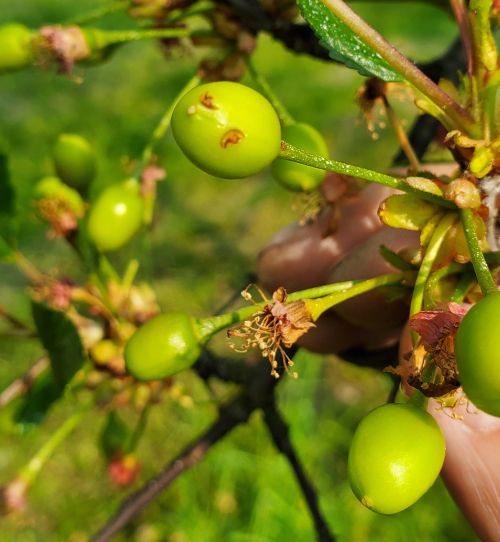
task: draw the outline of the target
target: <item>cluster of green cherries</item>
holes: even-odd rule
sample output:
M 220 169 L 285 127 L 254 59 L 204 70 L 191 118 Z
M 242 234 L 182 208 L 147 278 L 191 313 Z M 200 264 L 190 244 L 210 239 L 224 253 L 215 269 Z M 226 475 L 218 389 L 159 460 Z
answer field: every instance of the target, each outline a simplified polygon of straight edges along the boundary
M 141 196 L 139 182 L 132 178 L 105 188 L 91 204 L 87 214 L 86 212 L 89 187 L 95 178 L 97 170 L 97 162 L 95 152 L 88 140 L 77 134 L 66 133 L 59 135 L 53 147 L 52 153 L 55 175 L 45 177 L 37 183 L 34 196 L 38 199 L 50 199 L 62 203 L 67 209 L 71 210 L 78 219 L 82 219 L 82 225 L 88 237 L 101 253 L 121 249 L 139 230 L 143 222 L 144 210 L 144 202 Z
M 195 165 L 213 175 L 224 178 L 241 178 L 258 173 L 268 165 L 277 180 L 291 190 L 307 191 L 316 189 L 324 178 L 324 172 L 305 165 L 289 162 L 279 157 L 282 139 L 314 154 L 328 156 L 326 145 L 321 135 L 308 125 L 299 123 L 282 128 L 275 108 L 260 94 L 247 86 L 231 82 L 215 82 L 198 86 L 184 95 L 174 108 L 171 125 L 174 137 L 180 148 Z M 412 404 L 388 404 L 375 409 L 362 420 L 355 433 L 350 450 L 348 464 L 349 477 L 353 491 L 364 505 L 382 514 L 396 513 L 415 503 L 432 485 L 440 472 L 445 457 L 445 441 L 434 418 L 420 407 Z M 169 377 L 192 366 L 200 355 L 203 346 L 210 337 L 210 319 L 198 320 L 182 313 L 166 313 L 153 318 L 138 329 L 128 342 L 125 349 L 125 361 L 128 372 L 138 380 L 150 381 Z M 500 336 L 492 323 L 500 321 L 500 292 L 485 296 L 468 312 L 459 328 L 456 343 L 456 359 L 464 391 L 479 408 L 495 416 L 500 416 Z M 136 182 L 128 182 L 106 189 L 90 208 L 87 223 L 88 234 L 101 251 L 118 249 L 139 229 L 142 221 L 143 205 Z M 69 144 L 59 143 L 63 151 L 54 151 L 57 173 L 63 181 L 79 189 L 91 175 L 90 158 L 79 161 L 84 154 L 82 145 Z M 67 175 L 64 163 L 72 174 Z

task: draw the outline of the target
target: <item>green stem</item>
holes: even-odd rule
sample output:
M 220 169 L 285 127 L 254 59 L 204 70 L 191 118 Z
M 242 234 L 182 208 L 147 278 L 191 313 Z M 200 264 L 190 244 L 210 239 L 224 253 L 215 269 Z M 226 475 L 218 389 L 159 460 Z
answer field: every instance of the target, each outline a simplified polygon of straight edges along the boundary
M 450 297 L 449 302 L 462 303 L 468 291 L 476 281 L 476 277 L 474 272 L 470 271 L 465 273 L 464 274 L 459 281 L 453 293 Z
M 484 255 L 481 249 L 475 228 L 474 220 L 474 216 L 471 209 L 460 209 L 460 216 L 468 247 L 472 264 L 483 295 L 486 295 L 497 291 L 497 287 L 489 269 Z
M 72 25 L 82 25 L 90 23 L 100 19 L 107 15 L 115 13 L 126 9 L 130 4 L 130 0 L 118 0 L 104 5 L 99 7 L 69 21 L 65 24 Z
M 305 301 L 307 308 L 311 315 L 313 321 L 316 321 L 325 311 L 346 300 L 379 287 L 398 284 L 403 280 L 404 275 L 400 273 L 394 273 L 373 278 L 361 282 L 344 291 L 332 293 L 324 297 L 316 299 L 309 299 Z
M 18 268 L 28 280 L 30 280 L 34 285 L 41 284 L 47 282 L 47 278 L 42 272 L 37 269 L 33 263 L 24 256 L 24 254 L 17 250 L 13 252 L 12 259 Z
M 419 270 L 414 288 L 410 309 L 410 315 L 414 315 L 422 309 L 425 287 L 440 248 L 448 232 L 457 219 L 455 213 L 447 213 L 441 220 L 437 226 L 430 240 Z
M 326 6 L 356 34 L 360 39 L 374 50 L 383 58 L 401 75 L 433 103 L 440 108 L 447 117 L 452 120 L 454 125 L 472 136 L 478 136 L 478 128 L 467 111 L 460 106 L 457 102 L 430 79 L 414 64 L 403 55 L 360 17 L 342 0 L 323 0 Z
M 425 286 L 424 296 L 424 300 L 423 304 L 425 308 L 429 308 L 435 306 L 436 303 L 434 299 L 432 299 L 432 293 L 434 289 L 442 279 L 450 275 L 457 274 L 463 272 L 465 265 L 456 262 L 452 262 L 452 263 L 448 265 L 443 267 L 432 273 L 430 275 Z
M 184 85 L 180 91 L 170 103 L 151 135 L 149 140 L 141 153 L 141 157 L 135 171 L 134 178 L 139 180 L 144 170 L 151 162 L 154 150 L 165 135 L 170 125 L 174 109 L 181 98 L 190 90 L 199 85 L 200 81 L 200 77 L 196 74 Z M 153 219 L 154 209 L 156 202 L 156 190 L 154 189 L 143 196 L 145 208 L 144 215 L 144 223 L 151 226 Z
M 133 432 L 128 443 L 126 451 L 128 453 L 134 452 L 145 430 L 150 413 L 151 403 L 149 403 L 140 411 L 139 419 Z
M 193 16 L 203 15 L 210 12 L 214 10 L 215 3 L 209 0 L 201 0 L 186 8 L 174 10 L 168 16 L 166 20 L 167 24 L 174 24 L 181 21 Z
M 81 409 L 65 420 L 49 438 L 30 460 L 26 466 L 21 469 L 19 476 L 28 484 L 32 484 L 48 460 L 53 454 L 60 444 L 69 436 L 82 420 L 87 409 Z
M 178 102 L 186 92 L 199 85 L 200 81 L 200 77 L 196 75 L 189 80 L 169 105 L 152 133 L 150 138 L 143 150 L 141 156 L 139 163 L 136 169 L 135 177 L 139 177 L 143 170 L 150 162 L 155 148 L 164 136 L 170 125 L 173 111 Z
M 402 179 L 399 179 L 386 174 L 337 161 L 332 160 L 306 152 L 286 142 L 282 142 L 280 155 L 280 158 L 317 168 L 359 178 L 371 182 L 389 187 L 398 190 L 415 195 L 422 199 L 450 209 L 456 209 L 456 205 L 450 201 L 446 200 L 440 196 L 432 193 L 419 190 L 411 186 Z
M 253 61 L 249 55 L 246 61 L 249 70 L 254 81 L 272 105 L 277 113 L 283 127 L 295 124 L 295 120 L 274 92 L 268 82 L 255 66 Z
M 114 31 L 103 31 L 96 29 L 87 29 L 91 34 L 93 39 L 92 48 L 103 49 L 109 46 L 121 43 L 151 39 L 174 38 L 181 38 L 190 36 L 193 33 L 188 28 L 164 28 L 162 29 L 148 29 L 136 30 Z
M 385 110 L 398 141 L 401 149 L 407 158 L 412 170 L 419 171 L 421 168 L 418 158 L 404 129 L 401 121 L 385 95 L 383 97 Z
M 366 280 L 348 281 L 320 286 L 291 293 L 286 299 L 287 303 L 300 300 L 312 300 L 307 306 L 314 320 L 323 312 L 334 305 L 352 297 L 381 286 L 400 283 L 406 275 L 399 273 L 394 273 Z M 202 319 L 196 321 L 199 339 L 201 343 L 208 341 L 213 335 L 220 331 L 243 321 L 254 313 L 262 309 L 265 305 L 270 303 L 269 299 L 259 303 L 241 308 L 241 309 L 213 317 Z

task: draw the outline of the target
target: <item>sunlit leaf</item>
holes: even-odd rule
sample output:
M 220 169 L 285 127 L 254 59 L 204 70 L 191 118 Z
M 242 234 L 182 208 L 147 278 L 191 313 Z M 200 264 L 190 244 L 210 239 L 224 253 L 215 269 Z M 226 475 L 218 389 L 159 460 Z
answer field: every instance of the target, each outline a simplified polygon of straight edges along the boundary
M 330 57 L 365 76 L 374 76 L 385 81 L 403 81 L 402 76 L 398 73 L 376 52 L 367 45 L 343 22 L 337 17 L 319 0 L 298 0 L 299 7 L 304 18 L 313 29 L 322 44 L 329 52 Z

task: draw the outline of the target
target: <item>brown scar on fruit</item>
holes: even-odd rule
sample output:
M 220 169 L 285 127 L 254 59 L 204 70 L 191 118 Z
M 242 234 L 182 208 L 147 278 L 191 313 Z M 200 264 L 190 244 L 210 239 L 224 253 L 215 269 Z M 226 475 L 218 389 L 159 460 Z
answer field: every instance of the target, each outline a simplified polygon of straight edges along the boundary
M 245 136 L 243 132 L 237 129 L 232 129 L 225 133 L 222 137 L 220 143 L 223 148 L 227 148 L 229 145 L 233 145 L 239 143 Z
M 199 100 L 202 105 L 209 109 L 217 109 L 217 107 L 214 102 L 214 99 L 212 95 L 211 96 L 207 90 L 206 92 L 205 92 L 201 95 Z

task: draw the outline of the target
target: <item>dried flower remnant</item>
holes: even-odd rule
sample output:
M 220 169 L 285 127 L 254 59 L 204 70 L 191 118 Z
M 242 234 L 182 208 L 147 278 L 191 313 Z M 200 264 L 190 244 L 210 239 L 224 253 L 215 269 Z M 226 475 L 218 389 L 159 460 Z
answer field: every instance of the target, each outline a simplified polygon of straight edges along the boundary
M 403 383 L 419 390 L 424 396 L 439 398 L 444 401 L 448 402 L 452 393 L 459 388 L 460 384 L 458 377 L 454 350 L 456 333 L 463 317 L 467 313 L 467 308 L 455 303 L 448 303 L 445 307 L 426 311 L 422 311 L 410 318 L 410 327 L 420 335 L 420 340 L 412 353 L 407 355 L 407 359 L 396 368 L 387 368 L 387 372 L 392 372 L 401 376 Z M 426 373 L 430 369 L 430 381 Z
M 240 341 L 231 343 L 231 347 L 238 352 L 247 352 L 250 348 L 258 347 L 261 351 L 263 357 L 267 357 L 271 365 L 271 376 L 279 378 L 277 354 L 281 354 L 284 368 L 288 373 L 293 362 L 287 354 L 285 349 L 290 347 L 311 328 L 315 326 L 303 300 L 286 303 L 287 295 L 286 290 L 280 286 L 273 294 L 271 302 L 266 304 L 262 309 L 255 312 L 252 316 L 237 327 L 229 330 L 228 339 L 239 339 Z M 254 302 L 248 286 L 242 293 L 243 298 L 248 301 Z M 297 372 L 291 372 L 292 377 L 297 377 Z M 268 301 L 263 294 L 259 290 L 264 300 Z
M 91 52 L 88 45 L 84 34 L 80 28 L 76 26 L 63 27 L 58 25 L 45 26 L 40 29 L 40 38 L 38 43 L 39 51 L 39 56 L 43 65 L 46 62 L 54 62 L 58 64 L 60 73 L 70 73 L 76 61 L 78 61 L 89 57 Z M 42 51 L 44 48 L 47 55 L 47 60 L 43 59 Z

